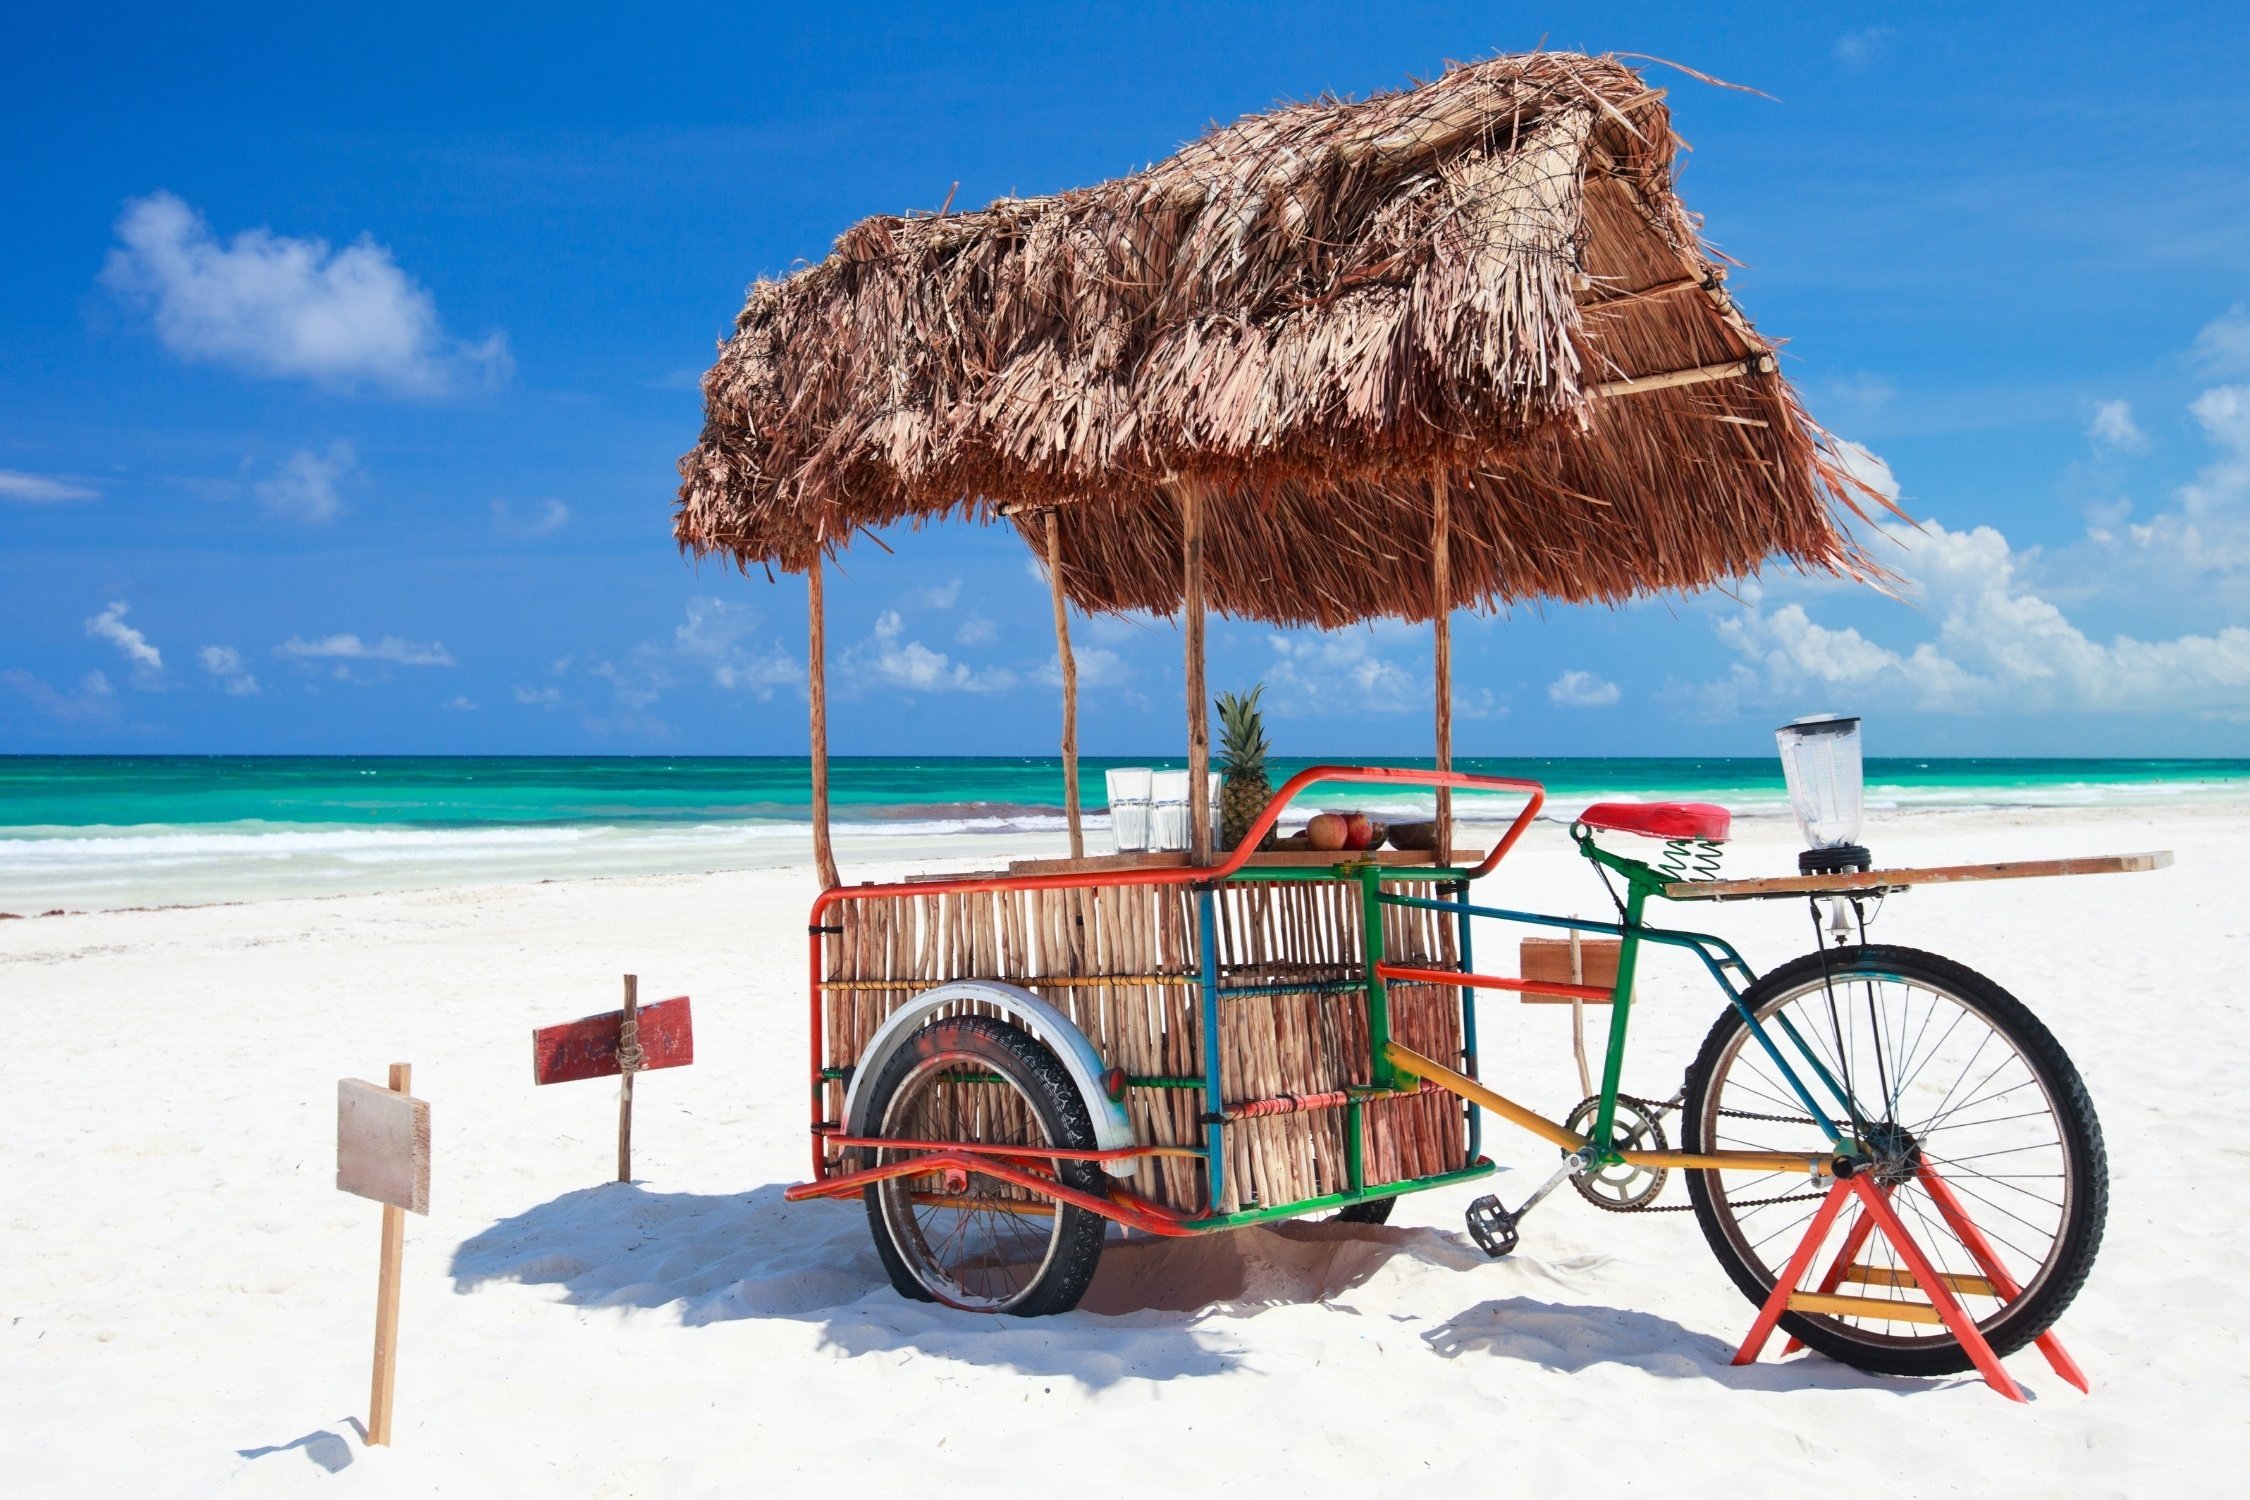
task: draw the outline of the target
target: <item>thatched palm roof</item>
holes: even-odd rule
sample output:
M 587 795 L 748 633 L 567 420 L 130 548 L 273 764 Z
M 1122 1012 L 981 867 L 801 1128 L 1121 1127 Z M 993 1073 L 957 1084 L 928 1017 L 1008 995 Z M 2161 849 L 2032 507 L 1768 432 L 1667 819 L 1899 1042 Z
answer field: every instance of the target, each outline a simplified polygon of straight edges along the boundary
M 758 282 L 705 382 L 706 427 L 682 467 L 676 534 L 686 549 L 797 570 L 862 529 L 906 519 L 1012 516 L 1035 541 L 1058 509 L 1065 589 L 1083 609 L 1172 611 L 1182 598 L 1177 487 L 1202 494 L 1209 603 L 1233 616 L 1328 625 L 1379 615 L 1429 618 L 1432 484 L 1450 495 L 1452 604 L 1484 606 L 1537 597 L 1613 600 L 1744 575 L 1777 554 L 1806 569 L 1861 570 L 1835 510 L 1853 486 L 1723 284 L 1672 184 L 1675 141 L 1662 94 L 1614 59 L 1535 53 L 1457 67 L 1424 86 L 1367 100 L 1287 106 L 1219 129 L 1148 169 L 1085 189 L 939 216 L 868 218 L 845 233 L 827 258 L 784 279 Z

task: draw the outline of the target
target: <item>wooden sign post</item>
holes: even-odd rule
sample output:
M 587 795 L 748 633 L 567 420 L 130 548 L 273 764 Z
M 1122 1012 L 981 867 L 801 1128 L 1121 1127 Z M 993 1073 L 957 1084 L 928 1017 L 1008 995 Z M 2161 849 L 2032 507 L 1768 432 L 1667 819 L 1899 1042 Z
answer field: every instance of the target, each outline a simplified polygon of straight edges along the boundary
M 634 1075 L 645 1064 L 645 1055 L 638 1042 L 637 999 L 637 975 L 623 975 L 623 1004 L 619 1026 L 618 1059 L 621 1078 L 619 1105 L 617 1170 L 619 1182 L 631 1182 L 631 1134 Z
M 689 997 L 676 997 L 642 1008 L 637 1001 L 637 975 L 624 975 L 624 1008 L 534 1031 L 534 1081 L 538 1085 L 615 1075 L 621 1075 L 618 1126 L 617 1181 L 631 1181 L 631 1134 L 634 1079 L 637 1072 L 688 1065 L 694 1060 Z
M 411 1065 L 396 1062 L 390 1066 L 388 1089 L 353 1078 L 338 1081 L 337 1188 L 383 1203 L 372 1380 L 366 1439 L 370 1446 L 389 1446 L 391 1436 L 405 1211 L 428 1213 L 431 1138 L 428 1103 L 410 1097 Z

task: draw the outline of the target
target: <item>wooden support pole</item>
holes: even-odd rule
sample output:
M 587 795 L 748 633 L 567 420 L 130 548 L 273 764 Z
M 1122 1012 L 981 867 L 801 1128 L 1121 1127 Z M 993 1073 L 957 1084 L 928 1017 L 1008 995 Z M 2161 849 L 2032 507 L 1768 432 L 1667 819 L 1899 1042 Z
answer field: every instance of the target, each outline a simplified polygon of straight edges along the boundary
M 1450 525 L 1448 479 L 1442 469 L 1433 477 L 1432 556 L 1433 669 L 1435 698 L 1435 766 L 1440 773 L 1452 770 L 1452 681 L 1450 639 Z M 1443 867 L 1453 862 L 1453 832 L 1451 790 L 1441 785 L 1435 795 L 1433 862 Z
M 366 1440 L 370 1446 L 387 1446 L 391 1443 L 405 1210 L 387 1202 L 382 1209 L 381 1240 L 371 1391 Z M 389 1067 L 388 1086 L 392 1092 L 403 1095 L 411 1093 L 411 1065 L 395 1062 Z
M 619 1182 L 631 1182 L 631 1144 L 634 1079 L 644 1058 L 638 1042 L 637 999 L 637 975 L 628 974 L 623 977 L 623 1005 L 618 1048 L 621 1082 L 619 1103 L 617 1169 Z
M 1189 844 L 1191 866 L 1208 866 L 1212 859 L 1208 778 L 1209 756 L 1208 713 L 1205 673 L 1205 613 L 1203 567 L 1202 498 L 1196 482 L 1182 480 L 1173 486 L 1181 508 L 1183 591 L 1182 605 L 1188 728 L 1188 810 L 1191 823 Z
M 816 873 L 824 890 L 841 885 L 830 842 L 823 588 L 823 557 L 817 551 L 806 571 L 808 598 L 808 692 L 810 708 L 811 814 Z
M 1084 857 L 1077 743 L 1077 676 L 1069 632 L 1067 602 L 1063 583 L 1058 514 L 1052 507 L 1044 513 L 1045 537 L 1062 694 L 1062 727 L 1061 752 L 1063 763 L 1065 809 L 1070 857 L 1075 860 Z

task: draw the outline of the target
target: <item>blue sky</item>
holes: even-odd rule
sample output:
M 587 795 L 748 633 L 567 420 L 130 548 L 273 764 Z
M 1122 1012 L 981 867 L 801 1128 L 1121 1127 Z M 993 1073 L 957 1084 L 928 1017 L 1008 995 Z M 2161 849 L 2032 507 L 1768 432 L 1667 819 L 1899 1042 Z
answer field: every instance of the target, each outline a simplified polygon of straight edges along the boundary
M 1775 576 L 1738 594 L 1460 621 L 1456 650 L 1464 754 L 1769 753 L 1774 722 L 1820 708 L 1865 712 L 1876 753 L 2250 754 L 2250 96 L 2239 83 L 2250 27 L 2236 7 L 2183 5 L 2128 21 L 2097 7 L 1286 5 L 958 5 L 424 9 L 12 7 L 0 32 L 0 562 L 0 751 L 794 753 L 802 748 L 802 589 L 682 561 L 667 534 L 675 461 L 698 429 L 696 381 L 752 278 L 818 256 L 858 216 L 1063 188 L 1132 169 L 1220 121 L 1283 99 L 1395 87 L 1452 59 L 1545 45 L 1656 54 L 1766 91 L 1767 99 L 1670 79 L 1688 203 L 1742 269 L 1732 283 L 1823 421 L 1885 463 L 1923 529 L 1894 557 L 1914 586 L 1902 601 Z M 862 544 L 829 592 L 838 751 L 1045 753 L 1056 726 L 1046 596 L 1010 532 L 946 528 L 909 535 L 894 558 Z M 1213 685 L 1267 681 L 1285 754 L 1424 753 L 1430 735 L 1426 632 L 1392 627 L 1320 636 L 1216 623 Z M 1080 622 L 1089 751 L 1169 754 L 1180 742 L 1178 636 L 1166 622 Z

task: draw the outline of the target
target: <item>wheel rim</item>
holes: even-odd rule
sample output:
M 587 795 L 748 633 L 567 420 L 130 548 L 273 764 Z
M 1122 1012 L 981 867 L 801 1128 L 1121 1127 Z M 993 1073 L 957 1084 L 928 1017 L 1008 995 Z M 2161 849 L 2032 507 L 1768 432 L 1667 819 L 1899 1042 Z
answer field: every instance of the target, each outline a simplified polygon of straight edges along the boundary
M 939 1302 L 980 1312 L 1005 1312 L 1030 1296 L 1051 1264 L 1062 1241 L 1062 1204 L 997 1179 L 971 1172 L 953 1183 L 934 1173 L 895 1178 L 878 1185 L 878 1201 L 893 1244 L 917 1281 Z M 902 1139 L 1048 1147 L 1054 1143 L 1030 1095 L 1012 1080 L 993 1071 L 990 1059 L 949 1051 L 924 1059 L 898 1085 L 883 1116 L 881 1134 Z M 881 1148 L 878 1164 L 927 1154 Z
M 1922 1174 L 1925 1167 L 1942 1176 L 2021 1292 L 2009 1305 L 2028 1305 L 2061 1262 L 2076 1191 L 2071 1148 L 2050 1083 L 1975 1001 L 1921 979 L 1846 971 L 1827 984 L 1817 976 L 1772 998 L 1758 1013 L 1770 1036 L 1805 1077 L 1816 1100 L 1827 1101 L 1821 1085 L 1800 1062 L 1779 1021 L 1785 1017 L 1839 1084 L 1848 1076 L 1860 1119 L 1846 1128 L 1873 1162 L 1874 1180 L 1933 1266 L 1983 1328 L 1999 1324 L 2008 1309 L 1988 1290 L 1984 1269 L 1942 1214 Z M 1738 1031 L 1718 1061 L 1702 1106 L 1701 1138 L 1720 1149 L 1824 1152 L 1828 1141 L 1746 1028 Z M 1824 1196 L 1792 1173 L 1701 1173 L 1720 1232 L 1768 1287 L 1778 1278 Z M 1893 1246 L 1878 1232 L 1868 1234 L 1839 1293 L 1906 1305 L 1929 1305 Z M 1823 1313 L 1814 1316 L 1854 1340 L 1900 1348 L 1950 1346 L 1952 1334 L 1921 1322 Z M 1824 1279 L 1865 1211 L 1856 1199 L 1839 1217 L 1814 1265 Z

